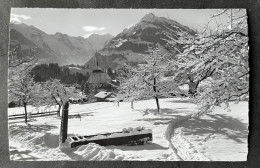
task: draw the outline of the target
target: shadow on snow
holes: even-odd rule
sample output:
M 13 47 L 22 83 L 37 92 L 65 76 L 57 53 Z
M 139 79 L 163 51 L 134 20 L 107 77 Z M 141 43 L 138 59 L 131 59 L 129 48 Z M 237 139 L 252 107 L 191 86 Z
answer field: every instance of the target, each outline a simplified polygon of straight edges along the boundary
M 239 143 L 243 143 L 241 139 L 246 139 L 248 135 L 248 129 L 247 124 L 246 124 L 242 122 L 238 119 L 228 116 L 224 114 L 216 114 L 214 115 L 212 114 L 205 115 L 211 119 L 202 119 L 198 118 L 196 119 L 192 119 L 183 124 L 184 130 L 184 135 L 188 135 L 192 134 L 196 135 L 211 134 L 219 134 L 227 136 L 227 138 L 231 139 Z
M 41 125 L 32 125 L 28 123 L 27 125 L 13 125 L 9 126 L 9 130 L 11 129 L 13 131 L 18 131 L 20 133 L 25 132 L 23 133 L 34 132 L 44 132 L 48 131 L 59 128 L 57 126 L 53 126 L 45 124 Z
M 177 113 L 184 113 L 189 112 L 187 113 L 191 112 L 191 110 L 187 108 L 182 108 L 183 107 L 179 108 L 172 109 L 168 108 L 162 108 L 161 107 L 160 112 L 161 113 L 157 114 L 157 109 L 153 109 L 137 110 L 139 111 L 144 114 L 142 115 L 145 116 L 151 114 L 155 115 L 156 114 L 161 117 L 162 116 L 168 116 L 175 117 Z
M 137 146 L 139 145 L 135 146 L 106 146 L 107 149 L 119 149 L 123 151 L 132 151 L 147 150 L 163 150 L 168 149 L 168 147 L 164 147 L 158 144 L 154 143 L 147 143 L 147 144 L 140 146 L 141 145 Z
M 166 102 L 179 103 L 193 103 L 188 99 L 182 99 L 178 100 L 167 100 Z
M 231 117 L 225 114 L 208 114 L 200 118 L 195 118 L 188 120 L 181 125 L 184 129 L 184 135 L 208 135 L 219 134 L 224 135 L 228 138 L 233 140 L 239 143 L 243 143 L 241 139 L 246 139 L 248 135 L 248 125 L 242 122 L 238 119 Z M 192 112 L 190 109 L 181 108 L 172 110 L 174 109 L 163 108 L 165 109 L 161 109 L 161 113 L 155 116 L 159 116 L 155 118 L 154 117 L 141 119 L 137 120 L 138 121 L 147 121 L 153 124 L 154 125 L 168 125 L 171 120 L 179 118 L 183 116 L 184 115 L 179 115 L 185 113 L 188 115 Z M 155 114 L 157 111 L 157 109 L 147 109 L 143 111 L 143 116 L 145 116 L 149 114 Z
M 34 161 L 38 159 L 40 159 L 30 154 L 33 151 L 28 150 L 24 150 L 20 151 L 15 148 L 11 147 L 10 148 L 10 160 L 21 161 L 27 161 L 34 160 Z

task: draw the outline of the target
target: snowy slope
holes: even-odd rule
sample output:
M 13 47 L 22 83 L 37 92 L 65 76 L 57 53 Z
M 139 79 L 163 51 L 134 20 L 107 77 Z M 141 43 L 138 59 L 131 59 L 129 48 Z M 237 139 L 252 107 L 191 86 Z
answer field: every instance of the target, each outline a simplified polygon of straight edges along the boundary
M 90 67 L 95 64 L 97 57 L 99 60 L 99 66 L 104 69 L 109 68 L 114 69 L 118 66 L 114 65 L 115 64 L 119 65 L 125 62 L 138 63 L 144 63 L 143 55 L 147 53 L 148 48 L 153 46 L 157 44 L 165 48 L 166 44 L 165 39 L 169 39 L 168 35 L 173 37 L 177 36 L 178 29 L 186 31 L 192 34 L 195 34 L 195 31 L 173 20 L 166 18 L 162 17 L 158 17 L 151 13 L 149 13 L 143 17 L 140 21 L 131 27 L 125 29 L 120 33 L 110 40 L 108 44 L 101 50 L 94 54 L 96 55 L 90 59 L 85 65 Z
M 139 146 L 113 146 L 101 147 L 95 144 L 83 145 L 82 147 L 66 151 L 58 149 L 58 138 L 60 122 L 59 117 L 55 116 L 44 117 L 32 119 L 28 125 L 24 125 L 23 120 L 10 120 L 9 125 L 11 160 L 26 160 L 26 157 L 32 157 L 28 160 L 141 160 L 145 161 L 150 160 L 166 161 L 187 160 L 246 160 L 247 148 L 247 138 L 248 130 L 243 129 L 248 125 L 247 115 L 248 111 L 247 102 L 242 102 L 239 104 L 231 104 L 231 112 L 224 112 L 223 109 L 217 108 L 214 112 L 218 118 L 223 115 L 224 117 L 216 122 L 212 125 L 207 125 L 211 120 L 206 116 L 196 122 L 192 120 L 182 127 L 182 133 L 172 139 L 180 153 L 177 156 L 169 147 L 168 141 L 163 137 L 168 123 L 172 119 L 193 113 L 196 106 L 185 99 L 170 98 L 172 99 L 161 99 L 162 114 L 154 115 L 156 108 L 155 100 L 147 100 L 134 103 L 135 110 L 131 110 L 130 103 L 120 103 L 119 107 L 110 102 L 104 102 L 78 105 L 76 104 L 70 105 L 69 115 L 80 114 L 81 118 L 75 117 L 69 119 L 69 124 L 68 132 L 69 136 L 80 135 L 90 135 L 105 132 L 110 132 L 121 131 L 123 128 L 143 126 L 153 131 L 153 142 L 148 144 Z M 23 108 L 10 108 L 8 113 L 22 113 Z M 214 132 L 215 124 L 219 125 L 224 130 L 229 130 L 220 133 Z M 232 131 L 237 135 L 244 134 L 239 137 L 240 141 L 236 140 L 230 136 Z M 200 143 L 203 139 L 207 139 L 206 143 Z M 206 138 L 214 134 L 215 138 Z M 30 107 L 29 112 L 34 108 Z M 49 157 L 45 154 L 48 152 Z

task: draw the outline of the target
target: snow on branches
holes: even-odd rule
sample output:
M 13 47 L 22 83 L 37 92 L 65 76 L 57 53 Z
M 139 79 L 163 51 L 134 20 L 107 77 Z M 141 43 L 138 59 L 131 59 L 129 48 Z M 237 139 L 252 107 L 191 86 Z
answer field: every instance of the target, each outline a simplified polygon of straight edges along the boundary
M 19 102 L 23 105 L 25 112 L 25 122 L 27 122 L 27 106 L 28 104 L 33 105 L 37 105 L 40 98 L 40 93 L 41 87 L 39 84 L 35 83 L 33 79 L 30 74 L 31 66 L 33 66 L 27 63 L 23 64 L 10 68 L 9 69 L 8 85 L 9 101 Z
M 147 88 L 149 88 L 149 97 L 152 97 L 156 99 L 160 97 L 161 96 L 168 97 L 170 96 L 169 92 L 175 88 L 174 83 L 172 83 L 172 81 L 165 77 L 165 73 L 172 67 L 169 60 L 170 60 L 169 55 L 167 51 L 161 47 L 158 47 L 154 48 L 149 48 L 146 55 L 143 55 L 144 61 L 145 59 L 146 64 L 143 64 L 139 65 L 138 72 L 141 76 L 142 77 L 142 81 L 145 83 Z
M 171 65 L 168 62 L 168 54 L 163 48 L 157 47 L 155 48 L 150 48 L 147 52 L 148 54 L 143 55 L 145 63 L 134 67 L 135 66 L 124 65 L 119 72 L 118 80 L 120 84 L 118 88 L 119 92 L 117 98 L 119 100 L 128 101 L 132 101 L 131 102 L 143 99 L 152 98 L 156 100 L 158 114 L 160 112 L 159 99 L 160 96 L 168 97 L 170 96 L 169 91 L 173 88 L 173 84 L 164 78 L 164 75 L 168 70 Z
M 59 113 L 62 106 L 65 102 L 69 101 L 69 99 L 76 99 L 76 100 L 80 99 L 85 98 L 85 95 L 78 89 L 73 86 L 66 86 L 59 81 L 61 80 L 56 79 L 52 79 L 45 82 L 41 83 L 42 87 L 42 95 L 44 98 L 42 102 L 40 103 L 43 105 L 48 105 L 57 104 L 59 108 L 58 109 L 58 113 Z
M 142 82 L 140 74 L 137 73 L 136 68 L 126 64 L 123 64 L 119 70 L 117 79 L 119 83 L 119 85 L 117 88 L 118 91 L 116 99 L 117 102 L 122 100 L 123 101 L 127 102 L 131 102 L 131 108 L 133 108 L 133 102 L 139 100 L 140 100 L 145 97 L 145 93 L 147 93 L 147 90 L 145 86 Z
M 174 72 L 176 70 L 175 79 L 183 80 L 182 83 L 188 82 L 189 87 L 189 91 L 192 96 L 194 102 L 198 104 L 204 112 L 208 111 L 208 112 L 212 111 L 213 107 L 222 103 L 224 103 L 228 106 L 228 102 L 232 100 L 240 101 L 248 97 L 249 79 L 248 52 L 249 48 L 248 46 L 247 19 L 245 11 L 231 9 L 221 11 L 211 17 L 213 19 L 221 15 L 225 15 L 229 18 L 229 22 L 219 24 L 216 30 L 209 29 L 207 26 L 203 32 L 199 32 L 195 35 L 192 35 L 187 32 L 180 31 L 178 34 L 179 38 L 178 39 L 172 38 L 167 42 L 174 48 L 176 44 L 181 44 L 182 48 L 171 63 L 175 65 Z
M 9 101 L 21 102 L 25 110 L 25 120 L 27 123 L 27 105 L 31 105 L 37 107 L 44 106 L 48 107 L 56 104 L 59 106 L 58 111 L 58 115 L 61 108 L 64 103 L 70 99 L 68 98 L 77 99 L 81 99 L 86 97 L 81 91 L 77 89 L 73 86 L 66 86 L 56 79 L 49 80 L 45 82 L 35 82 L 31 73 L 31 68 L 35 65 L 35 61 L 31 61 L 25 62 L 20 62 L 19 64 L 15 64 L 15 66 L 9 66 L 9 79 L 8 77 L 9 85 L 9 90 L 8 88 L 9 96 Z

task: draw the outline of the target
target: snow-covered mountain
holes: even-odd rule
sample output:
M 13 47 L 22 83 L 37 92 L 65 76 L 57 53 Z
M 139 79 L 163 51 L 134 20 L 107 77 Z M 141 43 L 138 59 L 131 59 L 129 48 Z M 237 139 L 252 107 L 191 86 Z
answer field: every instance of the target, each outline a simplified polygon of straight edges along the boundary
M 47 34 L 39 29 L 33 26 L 29 26 L 25 24 L 15 24 L 11 26 L 10 38 L 11 40 L 11 48 L 19 45 L 21 49 L 19 52 L 21 56 L 31 53 L 29 51 L 30 48 L 37 48 L 37 57 L 39 63 L 57 63 L 61 65 L 72 64 L 81 64 L 89 60 L 95 53 L 97 51 L 103 48 L 113 37 L 112 35 L 108 34 L 102 35 L 98 35 L 94 34 L 87 38 L 79 37 L 72 37 L 66 34 L 58 33 L 51 35 Z
M 163 17 L 158 17 L 151 13 L 146 15 L 141 19 L 139 23 L 129 28 L 124 30 L 110 41 L 104 48 L 95 54 L 95 56 L 86 63 L 86 66 L 91 67 L 92 65 L 96 65 L 96 61 L 98 57 L 99 66 L 103 68 L 109 68 L 114 69 L 118 64 L 126 62 L 139 63 L 143 61 L 141 54 L 145 54 L 149 46 L 153 46 L 158 44 L 165 47 L 166 41 L 162 39 L 168 39 L 167 35 L 171 35 L 176 34 L 177 28 L 192 33 L 196 33 L 192 29 L 177 22 Z

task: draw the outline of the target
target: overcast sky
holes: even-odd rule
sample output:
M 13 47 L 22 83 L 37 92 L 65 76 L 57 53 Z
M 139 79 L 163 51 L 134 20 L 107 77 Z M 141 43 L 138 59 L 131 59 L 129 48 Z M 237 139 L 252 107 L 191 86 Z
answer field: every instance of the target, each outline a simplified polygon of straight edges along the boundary
M 160 17 L 164 17 L 172 19 L 184 25 L 194 28 L 199 29 L 209 21 L 211 15 L 216 13 L 218 11 L 215 9 L 148 9 L 65 9 L 43 8 L 12 8 L 11 13 L 11 21 L 17 23 L 24 23 L 28 25 L 33 25 L 40 29 L 48 34 L 56 34 L 54 33 L 59 32 L 73 36 L 78 36 L 87 37 L 93 33 L 100 34 L 104 34 L 108 33 L 114 36 L 123 31 L 122 30 L 135 24 L 139 22 L 143 16 L 149 13 L 153 13 L 155 15 Z M 227 18 L 221 18 L 222 21 Z

